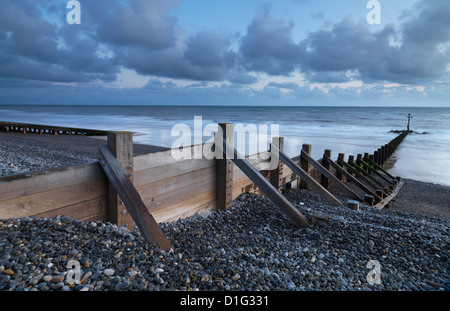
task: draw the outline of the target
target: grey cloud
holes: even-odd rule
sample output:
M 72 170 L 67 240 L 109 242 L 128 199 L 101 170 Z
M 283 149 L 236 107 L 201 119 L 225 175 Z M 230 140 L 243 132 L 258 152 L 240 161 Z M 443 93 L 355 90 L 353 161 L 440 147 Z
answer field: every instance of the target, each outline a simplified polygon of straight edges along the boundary
M 202 81 L 229 81 L 236 84 L 249 84 L 257 82 L 256 73 L 290 76 L 294 71 L 301 71 L 310 82 L 346 82 L 352 79 L 360 79 L 364 81 L 389 81 L 401 83 L 420 83 L 438 79 L 447 79 L 450 60 L 450 2 L 438 0 L 421 1 L 414 12 L 403 18 L 399 26 L 387 25 L 381 30 L 375 33 L 366 22 L 356 23 L 349 16 L 326 30 L 312 31 L 302 42 L 294 42 L 293 35 L 294 22 L 273 17 L 267 7 L 256 15 L 250 22 L 245 33 L 239 37 L 237 49 L 232 49 L 234 37 L 215 31 L 204 30 L 190 35 L 179 27 L 175 13 L 179 0 L 152 1 L 144 0 L 113 1 L 101 0 L 83 2 L 82 24 L 77 26 L 47 22 L 33 0 L 14 1 L 2 0 L 0 6 L 0 79 L 9 77 L 17 79 L 58 82 L 88 82 L 98 80 L 113 81 L 121 66 L 136 70 L 139 74 L 179 79 Z M 52 14 L 64 19 L 66 11 L 64 5 L 46 1 L 38 1 Z M 392 39 L 396 39 L 401 45 L 391 45 Z M 103 47 L 110 55 L 99 53 Z
M 113 81 L 118 68 L 108 60 L 97 57 L 98 44 L 89 34 L 86 28 L 87 23 L 73 27 L 66 25 L 59 27 L 45 20 L 34 2 L 26 1 L 21 2 L 4 0 L 1 5 L 0 16 L 0 76 L 30 80 L 58 82 L 87 82 L 96 80 Z
M 392 25 L 386 25 L 380 32 L 372 32 L 364 22 L 356 24 L 348 17 L 341 22 L 334 25 L 330 31 L 319 31 L 311 33 L 306 41 L 308 45 L 308 52 L 303 67 L 313 80 L 318 80 L 324 82 L 335 82 L 334 78 L 341 76 L 346 70 L 352 70 L 359 73 L 359 79 L 370 82 L 377 81 L 386 81 L 415 84 L 422 83 L 448 75 L 447 67 L 450 62 L 450 49 L 448 45 L 450 38 L 450 2 L 434 0 L 421 2 L 417 9 L 417 15 L 413 14 L 400 26 L 401 31 L 396 31 Z M 400 46 L 391 45 L 391 39 L 401 40 Z
M 103 1 L 90 1 L 88 5 L 88 9 L 91 13 L 91 20 L 98 25 L 97 34 L 99 40 L 115 45 L 122 46 L 143 46 L 157 50 L 168 48 L 174 45 L 175 41 L 175 26 L 177 19 L 173 16 L 169 14 L 172 7 L 180 1 L 161 1 L 131 0 L 126 3 L 107 1 Z
M 294 71 L 299 65 L 304 53 L 304 47 L 293 42 L 291 32 L 295 23 L 291 22 L 287 24 L 283 21 L 270 16 L 269 11 L 265 10 L 264 12 L 257 15 L 248 27 L 246 35 L 241 40 L 240 50 L 243 66 L 249 70 L 266 73 L 270 75 L 288 75 Z
M 364 22 L 355 25 L 350 15 L 341 22 L 334 25 L 330 31 L 319 31 L 311 33 L 307 39 L 308 48 L 309 48 L 304 66 L 307 70 L 320 72 L 325 71 L 335 71 L 336 72 L 360 68 L 377 59 L 380 55 L 383 55 L 388 47 L 389 41 L 385 39 L 392 33 L 386 30 L 381 33 L 372 33 Z

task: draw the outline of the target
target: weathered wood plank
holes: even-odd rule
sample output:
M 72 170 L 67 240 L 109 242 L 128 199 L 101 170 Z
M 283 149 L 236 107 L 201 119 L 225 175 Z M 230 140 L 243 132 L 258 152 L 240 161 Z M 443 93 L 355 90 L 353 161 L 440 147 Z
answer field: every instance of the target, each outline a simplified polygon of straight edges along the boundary
M 386 171 L 379 165 L 369 158 L 368 157 L 364 157 L 364 160 L 368 162 L 368 163 L 373 165 L 377 170 L 379 170 L 385 174 L 390 178 L 394 180 L 396 180 L 396 177 L 393 176 Z
M 98 162 L 81 165 L 59 168 L 36 172 L 27 173 L 0 178 L 0 201 L 21 197 L 51 190 L 89 182 L 106 180 L 106 176 L 98 164 Z
M 400 182 L 396 187 L 392 193 L 388 196 L 384 198 L 373 207 L 377 209 L 382 209 L 393 199 L 394 199 L 403 185 L 403 183 L 405 182 L 401 181 Z
M 230 155 L 231 154 L 233 155 L 232 159 L 233 163 L 237 165 L 255 184 L 259 188 L 263 191 L 268 198 L 273 201 L 288 218 L 296 225 L 300 227 L 308 227 L 310 224 L 308 220 L 276 189 L 271 185 L 269 181 L 262 176 L 248 161 L 239 154 L 238 154 L 236 150 L 230 146 L 226 144 L 220 146 L 216 144 L 216 148 L 223 150 L 221 151 L 226 150 L 226 154 Z
M 136 156 L 133 158 L 134 162 L 134 171 L 148 170 L 149 169 L 166 165 L 173 164 L 185 161 L 194 160 L 214 160 L 214 153 L 212 150 L 212 146 L 215 144 L 211 142 L 211 143 L 200 144 L 196 145 L 183 147 L 183 152 L 185 152 L 187 159 L 185 158 L 178 159 L 174 154 L 178 152 L 177 150 L 169 150 Z
M 324 156 L 324 160 L 325 158 L 330 164 L 332 166 L 339 172 L 343 174 L 343 176 L 347 178 L 347 180 L 353 183 L 363 191 L 367 194 L 371 194 L 372 195 L 380 200 L 382 199 L 378 197 L 375 192 L 370 189 L 369 188 L 354 177 L 342 167 L 332 160 L 326 156 Z M 344 163 L 346 162 L 342 162 L 340 163 Z
M 375 190 L 378 188 L 366 179 L 364 175 L 363 175 L 356 169 L 353 166 L 346 162 L 341 162 L 340 164 L 351 173 L 356 175 L 354 176 L 359 180 L 363 182 L 370 187 Z
M 302 181 L 306 182 L 312 189 L 316 191 L 322 196 L 329 202 L 341 206 L 345 205 L 337 199 L 334 195 L 324 188 L 314 179 L 301 168 L 294 163 L 287 155 L 282 152 L 278 150 L 280 159 L 300 177 Z M 302 155 L 306 152 L 303 149 L 301 153 Z
M 344 184 L 336 177 L 332 174 L 324 167 L 319 163 L 316 161 L 309 155 L 306 152 L 302 151 L 301 156 L 305 158 L 311 165 L 317 169 L 320 173 L 328 178 L 334 184 L 339 188 L 345 192 L 352 198 L 356 199 L 362 202 L 365 200 L 355 193 Z M 329 159 L 328 155 L 324 153 L 324 158 L 322 159 L 328 163 L 327 157 Z
M 109 180 L 119 195 L 136 224 L 139 228 L 141 233 L 147 242 L 155 243 L 163 250 L 168 251 L 171 247 L 169 242 L 153 217 L 148 211 L 141 199 L 138 193 L 115 158 L 106 146 L 100 146 L 99 151 L 102 159 L 101 164 Z
M 137 187 L 144 185 L 149 184 L 166 179 L 188 173 L 194 171 L 210 167 L 215 167 L 215 160 L 199 159 L 193 159 L 191 160 L 185 160 L 177 162 L 148 169 L 137 171 L 134 172 L 134 185 Z
M 357 164 L 360 164 L 367 168 L 371 170 L 371 172 L 379 177 L 388 183 L 388 184 L 393 185 L 394 185 L 394 182 L 385 177 L 385 176 L 376 170 L 374 169 L 367 163 L 364 160 L 360 159 L 357 162 Z
M 357 164 L 353 161 L 348 161 L 348 164 L 353 168 L 354 172 L 358 173 L 360 178 L 364 178 L 364 182 L 374 189 L 381 188 L 379 187 L 384 188 L 384 185 L 382 184 L 378 181 L 374 179 L 371 175 L 366 172 L 361 168 L 360 168 L 358 164 Z
M 47 191 L 2 201 L 0 201 L 0 219 L 16 218 L 30 216 L 60 208 L 107 195 L 107 186 L 106 181 L 94 181 L 55 189 Z
M 75 219 L 83 221 L 84 220 L 96 218 L 96 220 L 100 220 L 104 221 L 108 220 L 108 199 L 106 196 L 102 196 L 102 197 L 82 202 L 41 213 L 33 215 L 33 217 L 46 217 L 44 218 L 54 217 L 58 215 L 63 215 Z
M 144 202 L 149 199 L 153 197 L 161 195 L 167 193 L 172 193 L 177 190 L 210 180 L 211 182 L 215 182 L 216 178 L 216 172 L 215 167 L 209 167 L 204 169 L 194 171 L 177 176 L 162 180 L 152 183 L 143 185 L 136 188 L 141 197 Z
M 213 189 L 196 196 L 195 196 L 183 201 L 165 207 L 154 211 L 150 210 L 150 211 L 157 221 L 158 222 L 165 222 L 177 220 L 177 219 L 193 215 L 197 212 L 201 211 L 212 210 L 216 208 L 216 191 L 217 190 Z
M 255 192 L 258 188 L 253 182 L 251 179 L 246 176 L 238 180 L 233 181 L 233 200 L 243 193 L 248 192 Z M 259 171 L 260 174 L 267 180 L 270 174 L 270 171 Z
M 182 188 L 180 188 L 171 192 L 167 192 L 159 195 L 156 195 L 150 198 L 143 201 L 149 211 L 154 212 L 167 206 L 180 202 L 184 202 L 190 198 L 194 197 L 208 191 L 215 189 L 216 185 L 216 179 L 210 179 Z

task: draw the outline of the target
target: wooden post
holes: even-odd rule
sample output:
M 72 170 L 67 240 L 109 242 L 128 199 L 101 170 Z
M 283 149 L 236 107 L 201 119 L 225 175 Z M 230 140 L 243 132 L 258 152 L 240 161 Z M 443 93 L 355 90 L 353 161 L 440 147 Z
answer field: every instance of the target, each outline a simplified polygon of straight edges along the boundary
M 325 154 L 328 158 L 331 158 L 331 153 L 332 151 L 328 149 L 324 150 L 324 156 L 321 163 L 324 168 L 328 171 L 330 170 L 330 166 L 328 162 L 325 158 Z M 328 189 L 330 184 L 329 179 L 323 174 L 321 174 L 321 183 L 324 188 Z
M 344 205 L 333 195 L 326 189 L 321 186 L 318 182 L 301 168 L 294 162 L 287 155 L 280 151 L 279 150 L 280 159 L 295 173 L 300 176 L 301 179 L 307 183 L 312 189 L 316 191 L 324 197 L 330 203 L 342 206 Z M 303 151 L 302 150 L 301 155 L 309 162 L 306 158 L 310 156 Z M 327 172 L 324 168 L 322 172 Z M 320 164 L 315 161 L 319 167 Z M 334 175 L 329 174 L 330 177 Z
M 348 200 L 347 205 L 347 207 L 353 210 L 359 210 L 359 201 L 352 200 Z
M 331 183 L 345 192 L 350 195 L 350 197 L 357 199 L 362 201 L 364 199 L 361 198 L 344 184 L 327 169 L 319 163 L 316 161 L 310 156 L 304 152 L 302 150 L 301 157 L 305 158 L 311 165 L 323 175 L 327 177 Z M 323 160 L 329 163 L 330 165 L 330 158 L 326 155 L 328 154 L 324 154 Z M 314 183 L 309 185 L 312 187 Z
M 311 166 L 307 160 L 302 157 L 300 157 L 300 166 L 309 176 L 311 172 Z M 303 144 L 302 146 L 302 150 L 309 155 L 311 155 L 311 145 L 309 144 Z M 302 179 L 301 178 L 300 185 L 300 189 L 309 189 L 309 184 Z
M 108 148 L 116 159 L 117 161 L 125 172 L 129 180 L 133 183 L 133 138 L 131 132 L 110 132 L 107 136 L 107 144 Z M 131 232 L 134 228 L 134 222 L 131 216 L 127 211 L 121 199 L 112 185 L 108 182 L 109 216 L 109 220 L 119 226 L 126 226 Z
M 373 195 L 367 194 L 365 196 L 365 201 L 369 206 L 373 206 L 375 202 L 375 199 Z
M 139 229 L 141 234 L 146 241 L 153 244 L 157 244 L 163 251 L 168 251 L 172 248 L 169 241 L 162 231 L 155 219 L 149 212 L 136 189 L 129 179 L 121 165 L 120 165 L 107 146 L 101 145 L 103 146 L 99 146 L 100 157 L 100 164 L 106 174 L 110 183 L 123 199 L 124 205 L 131 216 L 135 221 Z
M 338 170 L 336 172 L 336 176 L 339 180 L 344 181 L 345 181 L 345 178 L 342 173 Z M 344 161 L 345 157 L 345 154 L 343 153 L 339 153 L 338 155 L 337 162 L 339 163 L 340 161 Z M 328 161 L 327 160 L 328 164 L 329 165 L 330 165 Z
M 233 162 L 269 199 L 279 207 L 294 224 L 300 227 L 308 227 L 310 224 L 308 220 L 276 189 L 269 182 L 258 170 L 249 163 L 247 159 L 239 157 L 237 151 L 229 144 L 225 144 L 221 147 L 216 144 L 215 148 L 229 155 Z M 280 157 L 284 154 L 280 152 Z M 273 148 L 277 148 L 274 145 Z
M 271 171 L 270 174 L 270 183 L 277 189 L 281 192 L 282 190 L 282 180 L 283 166 L 283 162 L 279 159 L 277 168 Z M 284 141 L 284 137 L 273 137 L 272 140 L 272 145 L 277 146 L 280 151 L 283 151 Z M 271 152 L 273 152 L 273 148 L 271 148 Z M 277 155 L 278 159 L 280 158 Z
M 217 172 L 217 209 L 222 210 L 226 210 L 232 206 L 233 173 L 233 163 L 231 159 L 234 155 L 228 155 L 220 148 L 216 148 Z M 234 124 L 230 123 L 218 123 L 218 131 L 215 138 L 215 143 L 221 145 L 225 142 L 231 147 L 234 148 Z

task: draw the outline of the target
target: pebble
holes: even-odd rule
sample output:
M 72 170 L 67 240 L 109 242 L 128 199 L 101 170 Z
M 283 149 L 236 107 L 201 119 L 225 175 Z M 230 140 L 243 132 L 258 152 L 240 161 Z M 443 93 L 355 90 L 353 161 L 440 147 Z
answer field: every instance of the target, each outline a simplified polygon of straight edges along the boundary
M 205 216 L 195 216 L 160 225 L 174 247 L 174 252 L 164 252 L 144 241 L 136 227 L 133 232 L 106 222 L 82 222 L 66 217 L 9 219 L 0 221 L 0 290 L 79 291 L 148 290 L 341 290 L 445 290 L 448 268 L 449 219 L 389 209 L 379 211 L 361 204 L 359 212 L 330 205 L 313 191 L 292 189 L 285 194 L 291 202 L 305 202 L 297 209 L 307 217 L 318 211 L 330 216 L 327 225 L 314 225 L 304 229 L 295 227 L 267 198 L 254 194 L 245 194 L 238 197 L 228 211 L 214 211 Z M 380 263 L 382 284 L 369 285 L 366 278 L 370 271 L 367 267 L 368 260 L 376 260 Z M 69 284 L 68 260 L 77 260 L 80 265 L 79 284 Z
M 46 275 L 41 279 L 45 282 L 48 282 L 52 281 L 53 277 L 52 275 Z

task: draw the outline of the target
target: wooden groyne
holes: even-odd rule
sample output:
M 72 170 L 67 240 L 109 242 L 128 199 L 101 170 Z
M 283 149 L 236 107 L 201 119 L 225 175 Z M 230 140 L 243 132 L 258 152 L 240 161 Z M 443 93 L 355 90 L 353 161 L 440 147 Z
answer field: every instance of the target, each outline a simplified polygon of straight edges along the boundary
M 70 135 L 93 136 L 106 136 L 109 131 L 90 129 L 79 128 L 56 126 L 25 123 L 2 121 L 0 121 L 0 131 L 9 132 L 19 132 L 25 134 L 29 133 L 43 135 L 43 134 L 60 135 Z
M 349 155 L 347 161 L 341 152 L 336 160 L 332 160 L 332 150 L 325 150 L 322 158 L 317 160 L 311 157 L 311 145 L 304 144 L 298 156 L 290 158 L 283 153 L 283 137 L 274 137 L 270 150 L 246 158 L 216 158 L 217 152 L 227 155 L 237 154 L 233 144 L 225 144 L 234 134 L 233 124 L 219 124 L 225 134 L 219 144 L 217 139 L 213 142 L 185 147 L 191 158 L 174 159 L 170 150 L 146 154 L 133 157 L 133 142 L 131 132 L 113 132 L 108 134 L 108 146 L 99 151 L 99 162 L 9 176 L 0 178 L 0 219 L 24 217 L 50 217 L 62 215 L 81 220 L 94 220 L 109 221 L 132 229 L 136 222 L 150 243 L 155 243 L 166 250 L 171 246 L 158 227 L 158 223 L 171 221 L 214 209 L 228 209 L 235 198 L 247 191 L 266 195 L 295 226 L 306 227 L 315 221 L 298 212 L 297 208 L 284 197 L 282 190 L 293 187 L 310 189 L 318 193 L 333 205 L 357 210 L 361 201 L 378 209 L 384 208 L 397 194 L 403 184 L 400 177 L 390 175 L 382 166 L 409 132 L 403 132 L 394 139 L 372 153 Z M 332 184 L 348 194 L 349 202 L 342 202 L 329 191 Z M 273 157 L 278 161 L 275 169 L 270 165 Z M 203 158 L 193 157 L 201 153 Z

